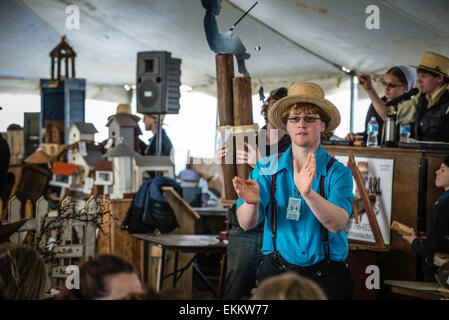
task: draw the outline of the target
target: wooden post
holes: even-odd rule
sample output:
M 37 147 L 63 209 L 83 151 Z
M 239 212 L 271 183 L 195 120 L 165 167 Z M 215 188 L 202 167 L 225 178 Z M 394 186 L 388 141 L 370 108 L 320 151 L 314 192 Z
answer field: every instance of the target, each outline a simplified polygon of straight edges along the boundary
M 86 260 L 90 257 L 95 257 L 96 233 L 96 224 L 92 221 L 87 222 L 85 233 L 85 240 L 84 238 L 85 243 L 84 260 Z M 96 215 L 98 210 L 96 198 L 93 196 L 87 200 L 86 205 L 87 218 L 89 220 Z
M 36 209 L 35 214 L 36 224 L 35 241 L 35 245 L 36 243 L 38 249 L 43 249 L 45 246 L 47 242 L 47 234 L 40 234 L 41 230 L 43 227 L 43 221 L 45 216 L 48 212 L 48 202 L 43 195 L 36 202 Z M 39 238 L 40 235 L 40 240 Z
M 54 71 L 54 59 L 55 61 L 54 57 L 51 57 L 51 80 L 55 80 Z
M 233 95 L 234 115 L 234 126 L 240 126 L 249 125 L 253 124 L 252 104 L 251 87 L 251 77 L 237 77 L 233 79 L 233 89 L 234 97 Z M 248 142 L 251 146 L 255 147 L 255 133 L 250 131 L 239 132 L 235 133 L 235 142 L 236 150 L 243 150 L 247 151 L 247 147 L 243 143 Z M 252 169 L 248 164 L 237 164 L 237 175 L 243 179 L 247 179 Z
M 8 207 L 8 222 L 11 223 L 16 222 L 22 219 L 21 212 L 21 202 L 15 195 L 14 197 L 10 199 Z M 20 238 L 21 240 L 20 234 L 17 232 L 10 237 L 10 241 L 14 243 L 20 243 Z
M 220 124 L 221 126 L 234 125 L 233 104 L 233 86 L 234 68 L 233 55 L 229 54 L 225 55 L 216 55 L 217 94 Z M 235 153 L 233 149 L 231 151 L 230 146 L 234 144 L 227 141 L 225 142 L 228 146 L 228 152 L 231 157 L 232 154 L 232 163 L 229 165 L 229 156 L 222 159 L 223 164 L 224 192 L 224 198 L 228 200 L 237 199 L 237 195 L 232 184 L 232 179 L 237 175 L 237 171 L 235 163 Z
M 58 65 L 57 66 L 57 76 L 56 80 L 58 81 L 62 80 L 60 79 L 61 69 L 61 60 L 58 56 L 57 61 Z

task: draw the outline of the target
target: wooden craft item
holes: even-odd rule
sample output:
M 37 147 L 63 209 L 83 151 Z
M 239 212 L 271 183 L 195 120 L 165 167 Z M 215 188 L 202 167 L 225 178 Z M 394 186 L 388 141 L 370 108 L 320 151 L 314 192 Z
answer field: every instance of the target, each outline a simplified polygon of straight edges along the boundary
M 223 55 L 216 55 L 216 66 L 217 88 L 217 96 L 219 116 L 220 126 L 227 126 L 225 125 L 234 126 L 233 104 L 233 86 L 234 68 L 233 55 L 229 54 Z M 232 180 L 237 174 L 237 169 L 235 163 L 235 156 L 234 156 L 231 161 L 227 161 L 228 159 L 222 158 L 223 168 L 224 190 L 224 198 L 232 200 L 238 198 L 233 186 Z M 228 147 L 228 151 L 231 155 L 235 155 L 235 149 L 230 151 Z M 229 146 L 231 143 L 225 142 Z
M 406 235 L 411 235 L 412 233 L 412 232 L 411 228 L 406 225 L 401 223 L 397 221 L 393 221 L 391 225 L 391 229 L 401 234 Z

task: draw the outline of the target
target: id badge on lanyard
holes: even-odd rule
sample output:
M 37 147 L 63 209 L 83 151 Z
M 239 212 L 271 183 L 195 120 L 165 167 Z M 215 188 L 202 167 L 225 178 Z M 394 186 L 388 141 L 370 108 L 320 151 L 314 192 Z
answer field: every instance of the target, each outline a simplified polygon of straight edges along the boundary
M 301 199 L 299 198 L 295 198 L 289 197 L 289 199 L 287 209 L 287 214 L 286 219 L 289 220 L 299 221 L 300 215 L 301 203 Z

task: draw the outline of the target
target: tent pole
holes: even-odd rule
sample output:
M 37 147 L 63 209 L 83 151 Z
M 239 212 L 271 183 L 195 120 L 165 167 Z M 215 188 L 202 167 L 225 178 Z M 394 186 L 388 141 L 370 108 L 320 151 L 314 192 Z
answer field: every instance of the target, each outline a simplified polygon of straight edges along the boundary
M 352 72 L 350 75 L 350 125 L 349 132 L 354 132 L 354 107 L 356 96 L 357 85 L 356 80 L 356 76 L 355 72 Z

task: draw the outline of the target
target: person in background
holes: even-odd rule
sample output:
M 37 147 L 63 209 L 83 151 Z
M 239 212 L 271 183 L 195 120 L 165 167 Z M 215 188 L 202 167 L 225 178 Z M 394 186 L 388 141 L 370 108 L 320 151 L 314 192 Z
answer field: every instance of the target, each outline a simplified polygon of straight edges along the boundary
M 40 300 L 44 298 L 47 282 L 47 273 L 44 262 L 40 255 L 33 247 L 23 244 L 18 244 L 7 242 L 0 245 L 0 300 Z
M 403 235 L 403 238 L 410 244 L 413 251 L 418 255 L 423 256 L 423 265 L 424 281 L 436 282 L 435 274 L 439 271 L 433 264 L 433 260 L 435 252 L 449 253 L 449 155 L 444 160 L 440 167 L 436 172 L 435 185 L 444 189 L 444 193 L 439 198 L 431 209 L 429 225 L 425 236 L 417 237 L 413 227 L 411 235 Z
M 250 300 L 328 300 L 322 289 L 313 281 L 294 272 L 288 272 L 283 274 L 273 276 L 265 280 L 256 290 Z
M 432 52 L 425 52 L 423 57 L 419 66 L 411 66 L 417 69 L 418 76 L 417 80 L 419 91 L 413 98 L 400 102 L 397 106 L 397 120 L 398 124 L 411 124 L 412 128 L 411 133 L 413 138 L 419 140 L 430 141 L 449 142 L 449 92 L 447 88 L 449 84 L 449 58 Z M 373 104 L 382 119 L 386 119 L 389 110 L 385 104 L 379 102 L 378 104 Z
M 158 130 L 157 115 L 153 114 L 144 114 L 144 118 L 143 121 L 145 125 L 145 129 L 152 131 L 153 135 L 149 140 L 148 146 L 145 152 L 145 155 L 156 155 L 156 135 L 158 134 Z M 162 136 L 161 151 L 160 156 L 170 156 L 173 148 L 173 145 L 164 128 L 162 128 Z M 161 121 L 161 125 L 163 125 L 164 115 L 160 116 Z
M 3 195 L 2 191 L 6 184 L 7 177 L 10 158 L 10 150 L 7 141 L 4 139 L 2 134 L 0 132 L 0 196 Z M 2 107 L 0 107 L 0 110 L 2 110 Z M 7 200 L 9 199 L 5 199 L 3 200 Z
M 240 226 L 248 231 L 264 221 L 263 245 L 262 250 L 264 256 L 257 269 L 256 277 L 260 284 L 270 276 L 292 271 L 309 278 L 318 283 L 329 299 L 352 299 L 353 283 L 346 260 L 349 250 L 345 227 L 352 212 L 353 191 L 353 179 L 350 169 L 328 154 L 321 146 L 321 132 L 334 130 L 340 123 L 340 114 L 337 108 L 325 98 L 321 87 L 312 82 L 297 82 L 290 87 L 287 96 L 277 101 L 271 108 L 269 118 L 274 127 L 289 134 L 293 144 L 283 153 L 261 159 L 251 173 L 248 180 L 234 177 L 233 184 L 239 198 L 237 202 L 237 215 Z
M 379 125 L 379 131 L 383 127 L 384 121 L 386 118 L 386 113 L 378 113 L 377 110 L 381 110 L 388 107 L 392 111 L 397 111 L 397 105 L 402 101 L 410 99 L 413 94 L 418 91 L 414 90 L 416 78 L 416 72 L 413 68 L 403 65 L 396 65 L 388 70 L 384 76 L 381 83 L 384 89 L 384 96 L 380 98 L 373 86 L 371 78 L 368 74 L 359 74 L 358 79 L 359 83 L 368 95 L 372 103 L 370 104 L 365 121 L 365 130 L 363 133 L 363 141 L 366 141 L 367 137 L 368 121 L 374 116 Z M 350 141 L 354 141 L 355 137 L 353 133 L 349 133 L 346 137 L 346 140 Z M 378 134 L 378 144 L 382 145 L 382 135 Z
M 65 286 L 57 296 L 55 300 L 119 300 L 125 298 L 131 293 L 138 293 L 142 291 L 142 286 L 136 270 L 131 264 L 119 257 L 109 254 L 100 254 L 94 258 L 90 258 L 81 264 L 79 268 L 80 281 L 79 282 L 79 289 L 67 289 Z
M 235 210 L 232 210 L 232 215 L 229 219 L 231 226 L 227 251 L 227 262 L 224 295 L 224 299 L 229 300 L 237 300 L 250 296 L 250 291 L 255 285 L 257 265 L 260 258 L 263 237 L 263 225 L 253 229 L 245 231 L 239 225 L 235 215 Z M 269 111 L 275 102 L 287 95 L 287 89 L 283 87 L 271 90 L 268 101 L 268 105 L 262 105 L 262 114 L 266 120 L 266 124 L 261 130 L 256 138 L 256 145 L 261 146 L 261 139 L 264 139 L 265 145 L 265 150 L 259 150 L 259 147 L 253 148 L 245 142 L 249 151 L 237 151 L 237 163 L 246 163 L 254 168 L 258 160 L 263 156 L 267 156 L 274 153 L 283 152 L 292 144 L 289 135 L 275 129 L 268 120 L 269 115 Z M 225 146 L 217 153 L 220 158 L 226 155 L 227 151 Z

